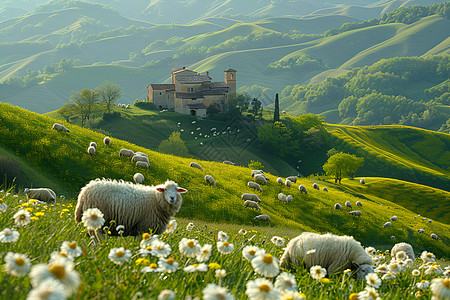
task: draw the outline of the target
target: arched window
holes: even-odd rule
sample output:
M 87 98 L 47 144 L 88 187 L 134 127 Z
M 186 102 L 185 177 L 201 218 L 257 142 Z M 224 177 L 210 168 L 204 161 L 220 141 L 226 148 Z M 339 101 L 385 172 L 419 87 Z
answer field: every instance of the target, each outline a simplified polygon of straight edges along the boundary
M 230 80 L 233 80 L 233 73 L 230 73 Z

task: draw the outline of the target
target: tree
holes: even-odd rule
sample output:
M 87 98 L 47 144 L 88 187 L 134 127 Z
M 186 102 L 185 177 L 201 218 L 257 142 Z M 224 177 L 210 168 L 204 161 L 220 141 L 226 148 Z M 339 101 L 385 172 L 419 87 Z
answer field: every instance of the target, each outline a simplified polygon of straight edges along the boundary
M 181 138 L 181 133 L 179 132 L 172 132 L 172 133 L 168 139 L 161 142 L 161 143 L 158 147 L 158 152 L 180 156 L 187 157 L 189 153 L 187 147 L 186 147 L 184 142 Z
M 80 116 L 82 122 L 82 126 L 84 126 L 84 122 L 87 121 L 89 122 L 93 113 L 94 109 L 94 105 L 98 103 L 99 95 L 95 91 L 87 89 L 83 89 L 80 93 L 80 91 L 72 92 L 71 98 L 73 103 L 75 104 L 73 107 L 76 114 Z
M 274 123 L 280 121 L 279 104 L 279 96 L 277 92 L 275 100 L 274 117 Z
M 96 91 L 100 97 L 101 101 L 105 103 L 108 111 L 109 114 L 110 112 L 110 108 L 115 102 L 117 100 L 122 96 L 122 92 L 120 86 L 117 84 L 112 83 L 107 81 L 102 85 L 98 87 L 97 87 Z
M 287 155 L 291 152 L 293 148 L 292 141 L 292 130 L 280 121 L 275 123 L 267 123 L 259 127 L 258 128 L 258 138 L 264 148 L 283 157 Z
M 215 103 L 211 103 L 206 110 L 207 115 L 211 117 L 212 116 L 216 114 L 221 112 L 221 110 L 219 104 Z
M 251 99 L 249 95 L 244 93 L 230 93 L 228 96 L 228 113 L 232 115 L 241 115 L 246 109 L 247 111 Z
M 264 167 L 261 162 L 257 161 L 254 161 L 252 159 L 248 165 L 249 168 L 253 170 L 263 170 L 264 168 Z
M 257 98 L 253 98 L 253 99 L 251 102 L 251 108 L 248 110 L 250 114 L 248 115 L 250 115 L 254 122 L 257 122 L 255 121 L 262 118 L 262 116 L 263 110 L 261 100 L 260 102 Z
M 364 158 L 361 158 L 353 155 L 340 152 L 333 155 L 328 158 L 327 162 L 323 165 L 323 169 L 327 175 L 334 177 L 335 183 L 339 182 L 340 185 L 342 177 L 348 176 L 353 180 L 354 173 L 362 166 L 364 162 Z

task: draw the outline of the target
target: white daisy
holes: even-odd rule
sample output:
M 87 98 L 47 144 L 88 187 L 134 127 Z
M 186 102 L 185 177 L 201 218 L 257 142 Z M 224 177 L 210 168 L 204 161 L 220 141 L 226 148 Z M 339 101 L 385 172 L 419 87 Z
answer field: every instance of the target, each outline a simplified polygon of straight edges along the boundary
M 123 225 L 118 225 L 116 228 L 116 232 L 120 235 L 122 235 L 123 234 L 125 230 L 125 226 Z
M 151 244 L 152 254 L 154 255 L 162 258 L 166 257 L 170 254 L 172 250 L 169 244 L 167 244 L 164 242 L 158 239 L 157 239 Z
M 196 259 L 200 262 L 204 262 L 208 260 L 209 260 L 210 257 L 212 252 L 212 245 L 208 244 L 205 244 L 201 249 L 201 253 L 196 256 Z
M 224 287 L 222 287 L 213 283 L 209 283 L 202 291 L 204 300 L 234 300 L 235 298 L 233 294 L 228 293 L 228 289 Z
M 272 282 L 264 278 L 256 278 L 258 279 L 248 281 L 246 285 L 246 290 L 245 292 L 249 299 L 250 300 L 275 300 L 280 298 L 281 294 L 278 290 L 273 287 Z
M 47 279 L 38 286 L 31 290 L 26 299 L 29 300 L 63 300 L 67 299 L 65 292 L 65 288 L 63 284 L 58 280 L 51 279 Z
M 78 246 L 76 241 L 68 242 L 70 241 L 64 241 L 60 249 L 61 251 L 62 252 L 72 256 L 73 257 L 77 257 L 81 256 L 82 252 L 82 250 L 80 246 Z
M 311 267 L 310 270 L 311 277 L 317 280 L 321 280 L 320 279 L 325 277 L 327 273 L 326 269 L 321 267 L 320 265 L 318 265 Z
M 217 247 L 218 251 L 222 254 L 229 254 L 233 252 L 234 250 L 234 245 L 229 243 L 230 242 L 225 241 L 223 242 L 219 241 L 218 243 L 217 241 Z
M 374 270 L 377 273 L 385 274 L 388 273 L 389 269 L 388 271 L 388 266 L 385 264 L 383 264 L 379 266 Z
M 450 299 L 450 279 L 448 278 L 436 278 L 431 281 L 431 289 L 433 296 L 433 300 L 435 299 L 437 300 L 442 299 L 442 300 L 446 299 Z
M 424 251 L 423 251 L 420 257 L 423 261 L 425 263 L 431 262 L 435 262 L 436 258 L 434 254 L 430 252 Z
M 164 231 L 168 234 L 172 234 L 176 230 L 177 226 L 178 225 L 176 219 L 175 221 L 174 219 L 170 221 L 166 230 Z
M 201 247 L 196 239 L 190 239 L 184 238 L 180 241 L 179 245 L 179 249 L 180 253 L 186 256 L 191 258 L 195 257 L 200 254 L 201 254 Z
M 280 300 L 304 300 L 306 299 L 306 295 L 305 294 L 301 294 L 295 291 L 287 290 L 283 291 L 282 291 L 281 297 Z
M 450 270 L 448 269 L 447 269 L 443 271 L 443 276 L 448 277 L 450 277 Z
M 147 246 L 146 248 L 140 248 L 138 254 L 142 257 L 144 257 L 148 255 L 152 255 L 153 254 L 151 246 Z
M 358 294 L 358 298 L 356 299 L 373 300 L 380 300 L 379 294 L 375 288 L 368 286 L 366 286 L 365 290 L 359 293 Z
M 434 265 L 432 266 L 431 266 L 424 272 L 426 276 L 427 275 L 431 274 L 438 275 L 439 275 L 443 273 L 443 271 L 438 265 Z
M 122 264 L 129 261 L 132 255 L 131 251 L 122 247 L 118 248 L 113 248 L 111 249 L 109 254 L 108 257 L 113 263 L 118 264 Z
M 376 249 L 373 247 L 369 247 L 365 248 L 366 253 L 367 253 L 372 256 L 376 255 Z
M 166 289 L 166 290 L 161 291 L 159 295 L 158 296 L 157 300 L 175 300 L 175 296 L 176 296 L 174 292 L 170 290 Z
M 186 228 L 186 230 L 191 231 L 192 231 L 192 229 L 196 226 L 192 223 L 189 223 Z
M 157 264 L 153 263 L 149 264 L 151 265 L 142 268 L 141 271 L 143 273 L 160 272 L 161 270 L 158 266 Z
M 297 291 L 297 284 L 295 278 L 295 276 L 289 273 L 285 272 L 283 272 L 276 278 L 275 283 L 275 288 L 276 288 L 281 291 L 286 291 L 290 290 L 293 291 Z
M 89 230 L 96 230 L 102 227 L 105 222 L 104 215 L 98 208 L 90 208 L 83 212 L 82 219 L 82 221 L 85 227 Z
M 397 262 L 393 260 L 392 260 L 390 264 L 389 263 L 388 268 L 389 272 L 396 274 L 401 272 L 402 270 L 402 269 L 401 265 Z
M 240 229 L 238 233 L 240 235 L 246 235 L 247 233 L 248 232 L 244 229 Z
M 402 261 L 406 259 L 407 257 L 406 253 L 404 251 L 400 251 L 396 253 L 395 257 L 397 260 L 401 260 Z
M 265 253 L 265 250 L 257 247 L 258 246 L 247 246 L 242 250 L 242 254 L 244 258 L 250 261 L 259 253 L 257 252 L 261 252 Z
M 387 273 L 383 275 L 381 279 L 383 280 L 387 280 L 396 278 L 397 277 L 393 274 L 391 273 Z
M 422 290 L 429 287 L 430 286 L 430 282 L 426 280 L 423 280 L 421 281 L 417 283 L 416 282 L 416 287 L 421 290 Z
M 226 276 L 227 274 L 226 270 L 224 269 L 218 269 L 216 270 L 215 271 L 215 277 L 218 278 L 222 278 Z
M 378 276 L 376 273 L 369 273 L 365 278 L 368 285 L 369 285 L 375 288 L 379 288 L 381 286 L 382 282 L 382 281 Z
M 169 257 L 171 258 L 165 259 L 161 259 L 158 261 L 158 265 L 161 270 L 161 272 L 165 272 L 169 273 L 174 272 L 178 269 L 178 262 L 175 262 L 173 258 Z
M 412 271 L 412 275 L 416 277 L 419 276 L 421 275 L 419 274 L 421 274 L 419 270 L 415 269 Z
M 259 252 L 257 256 L 252 260 L 251 259 L 251 264 L 254 269 L 255 272 L 265 277 L 272 278 L 278 275 L 279 271 L 279 263 L 278 259 L 273 257 L 271 254 L 267 254 L 260 252 Z
M 26 255 L 17 253 L 9 252 L 5 255 L 4 261 L 5 259 L 5 265 L 3 265 L 3 267 L 6 273 L 11 275 L 14 276 L 19 277 L 27 275 L 30 270 L 31 264 L 30 260 Z
M 50 264 L 56 261 L 61 260 L 66 260 L 72 262 L 74 261 L 74 258 L 70 255 L 67 254 L 63 252 L 53 251 L 50 255 L 49 265 Z
M 413 267 L 414 263 L 414 261 L 412 259 L 408 258 L 405 260 L 404 261 L 404 262 L 407 268 Z
M 160 237 L 157 235 L 150 235 L 149 233 L 145 233 L 143 234 L 142 235 L 142 239 L 140 243 L 140 247 L 143 248 L 148 248 L 146 247 L 151 246 L 152 243 Z
M 0 242 L 3 243 L 12 243 L 17 242 L 20 236 L 20 233 L 17 231 L 13 229 L 5 228 L 4 230 L 0 232 Z
M 6 211 L 8 207 L 9 206 L 5 203 L 4 203 L 3 199 L 0 198 L 0 213 Z
M 223 242 L 228 241 L 229 237 L 224 231 L 219 231 L 218 234 L 218 241 L 222 241 Z
M 273 236 L 271 240 L 271 242 L 277 246 L 283 246 L 285 241 L 284 238 L 277 236 Z
M 206 272 L 208 271 L 208 267 L 205 263 L 201 263 L 199 264 L 195 264 L 185 267 L 183 270 L 188 273 L 199 272 Z
M 28 225 L 31 221 L 31 217 L 30 213 L 26 210 L 25 209 L 21 209 L 16 214 L 15 213 L 13 217 L 15 220 L 15 224 L 18 226 L 24 226 Z

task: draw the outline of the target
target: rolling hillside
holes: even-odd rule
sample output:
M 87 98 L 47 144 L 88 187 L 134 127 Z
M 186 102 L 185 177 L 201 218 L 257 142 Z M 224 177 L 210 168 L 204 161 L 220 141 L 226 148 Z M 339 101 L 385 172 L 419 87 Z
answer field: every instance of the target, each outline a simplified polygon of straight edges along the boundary
M 7 104 L 0 104 L 0 121 L 6 125 L 0 128 L 1 146 L 22 158 L 30 165 L 52 174 L 65 189 L 68 195 L 75 195 L 84 184 L 93 178 L 102 177 L 129 180 L 138 169 L 125 158 L 119 158 L 117 153 L 122 147 L 148 153 L 151 167 L 147 170 L 139 170 L 146 178 L 146 183 L 158 183 L 169 178 L 190 191 L 183 197 L 183 207 L 177 216 L 193 219 L 248 225 L 256 224 L 252 217 L 259 213 L 243 209 L 240 194 L 251 191 L 245 186 L 250 177 L 250 169 L 213 162 L 199 161 L 205 172 L 189 167 L 190 159 L 179 158 L 162 154 L 116 139 L 110 148 L 105 148 L 101 143 L 104 135 L 69 124 L 70 133 L 62 133 L 51 129 L 54 120 Z M 277 185 L 275 176 L 269 174 L 270 181 L 261 196 L 263 212 L 271 216 L 271 227 L 288 226 L 302 230 L 312 230 L 322 232 L 333 232 L 339 234 L 350 234 L 364 243 L 370 240 L 371 245 L 385 247 L 391 246 L 398 240 L 408 240 L 417 249 L 426 249 L 438 255 L 447 255 L 450 251 L 448 234 L 450 226 L 436 220 L 430 224 L 414 219 L 415 212 L 366 192 L 358 197 L 329 185 L 329 192 L 316 191 L 310 188 L 308 195 L 300 194 L 297 189 L 299 183 L 311 187 L 312 182 L 306 179 L 300 179 L 291 189 Z M 354 203 L 358 198 L 365 204 L 361 209 L 363 216 L 359 218 L 350 216 L 345 212 L 335 212 L 332 205 L 337 201 L 341 202 L 350 201 Z M 294 202 L 285 206 L 275 198 L 280 191 L 294 196 Z M 86 148 L 90 141 L 96 141 L 99 145 L 95 156 L 91 157 L 86 153 Z M 400 218 L 392 228 L 381 230 L 382 226 L 394 213 Z M 216 180 L 217 186 L 207 186 L 202 178 L 206 173 L 211 174 Z M 437 241 L 424 234 L 416 233 L 419 228 L 438 234 L 442 240 Z M 395 240 L 390 239 L 395 235 Z

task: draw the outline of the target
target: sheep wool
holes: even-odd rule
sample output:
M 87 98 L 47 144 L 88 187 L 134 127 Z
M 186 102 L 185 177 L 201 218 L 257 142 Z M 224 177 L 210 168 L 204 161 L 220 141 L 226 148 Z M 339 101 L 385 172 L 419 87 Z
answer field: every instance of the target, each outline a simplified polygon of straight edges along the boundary
M 293 198 L 292 195 L 287 195 L 286 200 L 287 204 L 288 203 L 292 202 Z
M 210 185 L 214 185 L 215 187 L 216 183 L 214 179 L 211 175 L 205 175 L 204 180 Z
M 361 215 L 361 211 L 350 211 L 349 214 L 351 214 L 351 215 L 360 217 Z
M 394 245 L 391 251 L 391 256 L 395 258 L 397 253 L 401 251 L 404 251 L 409 258 L 413 261 L 415 260 L 415 255 L 413 249 L 413 248 L 410 244 L 402 242 L 403 243 L 398 243 Z
M 324 186 L 322 190 L 325 192 L 328 192 L 328 189 L 325 187 Z
M 27 195 L 27 199 L 33 199 L 43 201 L 48 203 L 52 203 L 56 204 L 56 194 L 52 189 L 48 188 L 35 188 L 31 189 L 25 188 L 23 192 Z
M 105 137 L 103 141 L 104 145 L 107 147 L 111 145 L 111 139 L 109 137 Z
M 148 169 L 149 167 L 150 166 L 148 162 L 142 161 L 137 161 L 136 164 L 137 167 Z
M 91 142 L 90 145 L 90 147 L 94 147 L 96 149 L 97 148 L 97 144 L 95 142 Z
M 289 179 L 286 179 L 285 184 L 286 186 L 290 188 L 292 183 Z
M 131 150 L 127 149 L 121 149 L 119 152 L 119 156 L 131 157 L 134 156 L 135 153 Z
M 334 206 L 334 209 L 337 210 L 342 210 L 342 205 L 338 203 L 337 202 Z
M 396 216 L 394 216 L 389 219 L 392 221 L 397 221 L 398 217 Z
M 362 207 L 363 206 L 361 202 L 360 201 L 356 201 L 356 205 Z
M 194 162 L 191 162 L 190 165 L 190 167 L 196 168 L 202 170 L 203 170 L 201 166 L 201 165 L 198 164 Z
M 261 203 L 261 201 L 257 195 L 256 194 L 244 193 L 243 195 L 242 193 L 241 199 L 244 200 L 249 200 L 259 203 Z
M 290 176 L 286 178 L 288 179 L 292 182 L 296 183 L 297 181 L 297 176 Z
M 87 150 L 87 152 L 90 156 L 94 156 L 96 151 L 96 148 L 92 146 L 89 146 Z
M 392 223 L 390 222 L 386 222 L 383 226 L 383 228 L 390 227 L 392 227 Z
M 439 238 L 436 234 L 432 233 L 431 236 L 431 238 L 435 240 L 439 240 Z
M 135 183 L 140 184 L 142 184 L 144 182 L 145 178 L 141 173 L 136 173 L 133 177 L 133 178 L 135 182 Z
M 350 208 L 352 208 L 352 203 L 351 205 L 350 201 L 346 201 L 345 203 L 345 207 L 346 206 Z
M 316 183 L 314 183 L 313 186 L 314 189 L 320 190 L 319 185 Z
M 299 185 L 299 190 L 301 193 L 305 192 L 303 193 L 307 194 L 307 191 L 305 186 L 303 185 Z
M 281 193 L 279 193 L 278 196 L 278 200 L 282 201 L 286 203 L 287 201 L 286 197 L 287 198 L 285 194 Z
M 267 184 L 267 182 L 266 177 L 262 174 L 256 174 L 254 177 L 255 182 L 265 185 Z
M 277 183 L 281 184 L 282 186 L 284 183 L 283 179 L 279 177 L 278 179 L 277 177 Z
M 259 216 L 255 216 L 254 219 L 257 220 L 262 221 L 266 221 L 270 223 L 271 221 L 269 216 L 267 215 L 257 215 Z
M 360 181 L 361 184 L 365 184 L 365 182 L 364 178 L 361 178 Z
M 139 161 L 149 163 L 149 161 L 147 156 L 143 156 L 135 154 L 131 159 L 131 162 Z
M 52 127 L 52 129 L 54 129 L 58 131 L 66 132 L 70 132 L 71 131 L 64 126 L 64 125 L 58 123 L 54 123 Z
M 235 163 L 231 161 L 226 160 L 222 162 L 225 164 L 231 165 L 235 165 Z
M 249 186 L 247 187 L 257 190 L 258 192 L 262 192 L 262 187 L 261 189 L 260 185 L 255 182 L 249 181 L 247 185 Z
M 259 205 L 255 202 L 250 200 L 246 200 L 244 203 L 244 207 L 248 207 L 257 209 L 257 211 L 258 209 L 260 213 L 261 211 L 261 209 Z
M 187 192 L 185 188 L 178 187 L 177 183 L 168 180 L 164 184 L 153 186 L 138 185 L 128 182 L 105 179 L 97 179 L 90 182 L 82 188 L 78 196 L 78 200 L 75 212 L 75 220 L 77 223 L 81 221 L 83 212 L 90 208 L 98 208 L 104 215 L 106 227 L 113 220 L 118 224 L 124 225 L 124 235 L 137 235 L 151 231 L 156 234 L 160 234 L 165 231 L 171 218 L 179 211 L 182 203 L 182 194 Z M 111 226 L 111 232 L 114 236 L 118 234 L 115 230 L 115 226 Z

